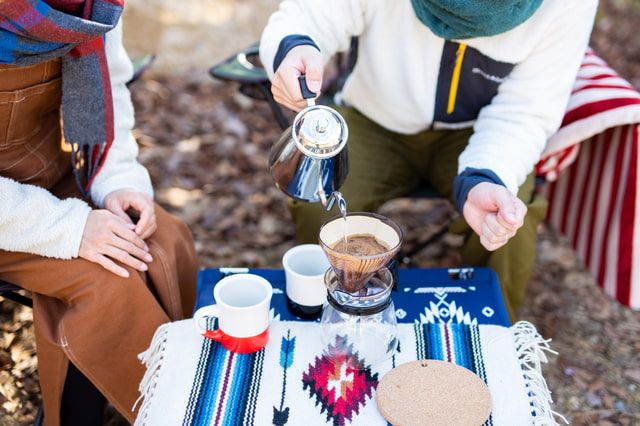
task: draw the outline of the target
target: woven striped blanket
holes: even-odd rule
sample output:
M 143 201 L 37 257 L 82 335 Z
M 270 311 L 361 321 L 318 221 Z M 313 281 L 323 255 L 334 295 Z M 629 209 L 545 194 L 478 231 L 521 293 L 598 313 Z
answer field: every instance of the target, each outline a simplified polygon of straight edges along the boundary
M 471 370 L 487 383 L 492 396 L 492 413 L 486 425 L 538 425 L 556 424 L 550 405 L 550 395 L 540 371 L 540 363 L 546 361 L 545 353 L 549 343 L 542 339 L 531 324 L 520 322 L 510 328 L 490 325 L 442 324 L 399 324 L 399 351 L 389 360 L 373 368 L 352 351 L 347 338 L 339 338 L 327 350 L 340 352 L 340 362 L 334 364 L 324 356 L 320 341 L 318 323 L 283 321 L 272 321 L 270 339 L 266 348 L 254 354 L 242 355 L 230 353 L 213 341 L 202 337 L 195 332 L 192 319 L 160 326 L 149 349 L 140 356 L 148 370 L 140 386 L 142 403 L 135 425 L 292 425 L 363 425 L 370 426 L 387 424 L 376 409 L 375 390 L 380 378 L 393 367 L 417 359 L 438 359 L 455 363 Z
M 565 234 L 604 291 L 624 305 L 640 310 L 640 198 L 639 171 L 640 93 L 629 83 L 622 78 L 591 50 L 588 50 L 579 71 L 561 128 L 548 142 L 542 161 L 537 165 L 537 172 L 551 183 L 544 188 L 544 193 L 550 204 L 548 220 L 556 229 Z

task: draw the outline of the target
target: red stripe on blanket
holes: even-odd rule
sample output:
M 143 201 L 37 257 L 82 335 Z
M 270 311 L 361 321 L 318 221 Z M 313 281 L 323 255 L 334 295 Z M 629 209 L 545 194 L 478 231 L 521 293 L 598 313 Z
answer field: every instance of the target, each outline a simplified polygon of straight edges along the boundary
M 590 164 L 587 165 L 591 171 L 590 179 L 585 189 L 589 195 L 585 207 L 585 218 L 583 222 L 582 230 L 581 234 L 578 238 L 576 247 L 582 259 L 590 258 L 593 249 L 592 242 L 592 238 L 595 231 L 593 227 L 595 222 L 593 216 L 598 209 L 593 205 L 598 203 L 599 197 L 599 190 L 601 182 L 602 169 L 598 169 L 599 160 L 605 155 L 606 147 L 604 144 L 605 136 L 601 134 L 590 139 L 590 145 L 593 149 L 593 156 Z M 596 270 L 593 266 L 591 269 Z
M 573 163 L 579 154 L 580 146 L 576 144 L 567 149 L 566 155 L 562 156 L 562 160 L 558 164 L 557 168 L 556 173 L 559 174 L 567 167 L 572 163 Z
M 541 164 L 549 159 L 549 157 L 557 157 L 556 161 L 555 166 L 551 167 L 551 170 L 559 174 L 562 165 L 573 152 L 574 150 L 579 149 L 579 146 L 573 145 L 562 150 L 551 154 L 544 158 L 540 160 L 540 161 L 536 167 L 540 167 Z M 545 175 L 549 171 L 540 173 Z
M 586 217 L 586 209 L 585 207 L 588 197 L 590 174 L 588 170 L 583 172 L 583 179 L 579 188 L 574 188 L 581 191 L 578 196 L 577 211 L 571 233 L 572 246 L 577 249 L 579 233 L 581 226 Z M 595 144 L 592 143 L 588 148 L 588 152 L 584 154 L 588 160 L 586 164 L 592 164 L 595 150 Z M 576 163 L 576 167 L 573 169 L 579 170 L 578 166 L 583 163 Z
M 617 138 L 614 140 L 610 148 L 611 150 L 615 145 L 615 149 L 612 155 L 615 154 L 615 159 L 613 173 L 613 178 L 611 183 L 608 204 L 609 210 L 606 219 L 606 224 L 604 230 L 604 238 L 602 250 L 600 254 L 600 267 L 598 273 L 598 282 L 602 283 L 601 285 L 605 286 L 605 276 L 607 268 L 607 259 L 609 242 L 611 238 L 619 238 L 619 234 L 612 235 L 611 226 L 614 218 L 616 202 L 619 194 L 619 188 L 622 175 L 622 165 L 624 158 L 624 145 L 620 139 L 619 133 Z M 615 265 L 610 266 L 615 267 Z
M 598 206 L 597 197 L 594 197 L 594 201 L 591 206 L 590 221 L 588 228 L 590 230 L 587 245 L 587 254 L 584 262 L 589 266 L 593 273 L 597 276 L 599 271 L 594 270 L 592 266 L 593 241 L 596 230 L 596 226 L 597 210 Z M 597 176 L 596 183 L 593 190 L 600 192 L 603 188 L 602 179 L 607 156 L 603 153 L 600 158 L 597 168 Z M 609 148 L 611 144 L 612 130 L 604 132 L 604 135 L 600 135 L 590 139 L 590 143 L 600 143 L 604 144 L 605 149 Z M 598 285 L 602 285 L 599 281 Z
M 629 168 L 627 176 L 627 184 L 624 193 L 624 200 L 620 217 L 620 234 L 618 250 L 620 255 L 618 263 L 616 296 L 617 300 L 628 307 L 630 303 L 631 294 L 633 259 L 633 239 L 635 225 L 636 204 L 638 153 L 638 126 L 630 125 L 627 129 L 624 140 L 631 143 L 631 154 L 629 157 Z
M 585 104 L 566 113 L 563 119 L 561 126 L 565 126 L 572 123 L 602 112 L 630 105 L 640 105 L 640 97 L 634 98 L 620 98 L 601 100 Z
M 564 205 L 568 206 L 572 206 L 572 198 L 574 194 L 575 188 L 575 182 L 577 171 L 577 167 L 572 167 L 564 173 L 568 173 L 568 182 L 567 186 L 569 189 L 566 194 L 566 197 L 564 201 Z M 562 218 L 561 227 L 560 227 L 563 233 L 567 234 L 568 224 L 568 220 L 571 215 L 571 209 L 567 208 Z M 570 240 L 572 240 L 572 235 L 567 235 Z

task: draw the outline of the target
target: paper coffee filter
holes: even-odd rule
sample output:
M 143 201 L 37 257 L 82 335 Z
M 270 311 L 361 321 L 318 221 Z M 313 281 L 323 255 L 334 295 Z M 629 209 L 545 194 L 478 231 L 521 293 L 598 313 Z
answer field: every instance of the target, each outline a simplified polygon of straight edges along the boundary
M 390 249 L 384 253 L 367 256 L 358 256 L 336 251 L 331 248 L 335 243 L 344 238 L 345 226 L 345 220 L 339 217 L 327 223 L 321 228 L 319 237 L 321 246 L 325 252 L 330 263 L 339 280 L 345 292 L 354 293 L 360 290 L 374 273 L 385 266 L 399 250 L 401 241 L 401 233 L 399 227 L 389 219 L 371 214 L 347 214 L 346 223 L 347 236 L 367 234 L 372 235 Z
M 392 226 L 382 221 L 381 218 L 373 216 L 348 215 L 346 221 L 347 235 L 370 234 L 372 235 L 386 246 L 392 249 L 399 245 L 400 241 L 400 235 Z M 343 218 L 339 217 L 324 225 L 320 232 L 320 240 L 329 246 L 333 246 L 338 240 L 344 238 L 345 222 Z

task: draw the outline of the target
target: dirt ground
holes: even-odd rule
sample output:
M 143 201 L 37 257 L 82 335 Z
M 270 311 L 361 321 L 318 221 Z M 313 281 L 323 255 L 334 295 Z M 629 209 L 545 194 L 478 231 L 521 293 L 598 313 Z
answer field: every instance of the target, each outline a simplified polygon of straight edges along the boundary
M 156 199 L 188 223 L 193 231 L 203 267 L 217 267 L 223 265 L 277 267 L 284 251 L 293 245 L 294 230 L 285 207 L 285 198 L 273 185 L 267 170 L 266 152 L 279 133 L 266 105 L 239 95 L 234 87 L 201 79 L 202 69 L 188 75 L 174 75 L 139 81 L 132 89 L 137 112 L 136 134 L 141 145 L 141 161 L 149 168 L 157 190 Z M 640 425 L 640 314 L 624 308 L 603 294 L 565 240 L 546 227 L 541 229 L 536 264 L 521 317 L 534 323 L 543 335 L 553 339 L 552 346 L 560 355 L 552 356 L 544 371 L 555 401 L 554 408 L 576 425 Z M 0 308 L 0 425 L 31 425 L 40 399 L 31 311 L 3 299 Z M 640 0 L 607 0 L 602 3 L 592 45 L 618 70 L 640 88 L 640 40 L 635 31 L 640 22 Z M 437 200 L 417 201 L 400 199 L 383 206 L 383 213 L 400 222 L 406 230 L 408 247 L 432 232 L 452 211 L 445 202 Z M 415 260 L 421 266 L 455 265 L 458 260 L 456 249 L 460 241 L 447 235 L 438 243 L 425 249 Z M 110 415 L 109 425 L 122 424 L 117 416 Z

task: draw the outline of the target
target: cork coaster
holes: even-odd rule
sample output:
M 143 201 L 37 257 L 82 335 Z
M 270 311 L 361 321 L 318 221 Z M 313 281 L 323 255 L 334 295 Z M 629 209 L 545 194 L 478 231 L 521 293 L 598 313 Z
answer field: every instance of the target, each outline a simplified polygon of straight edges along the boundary
M 480 426 L 487 420 L 491 412 L 492 403 L 488 386 L 476 375 L 467 369 L 448 362 L 433 360 L 421 360 L 403 364 L 385 374 L 377 386 L 376 399 L 378 408 L 383 417 L 394 426 L 409 426 L 413 425 L 448 426 Z

